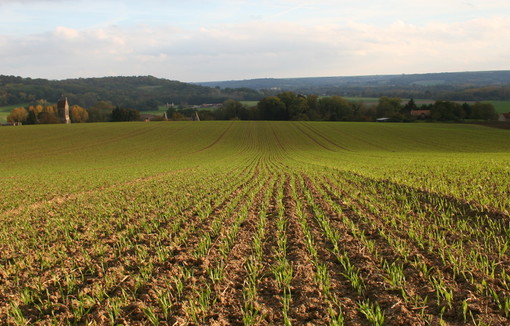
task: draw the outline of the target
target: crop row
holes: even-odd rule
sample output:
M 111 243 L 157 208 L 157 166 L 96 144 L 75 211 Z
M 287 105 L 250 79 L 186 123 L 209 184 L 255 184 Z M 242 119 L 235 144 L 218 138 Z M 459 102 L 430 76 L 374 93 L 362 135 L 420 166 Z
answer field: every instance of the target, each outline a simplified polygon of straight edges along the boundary
M 474 160 L 454 166 L 438 165 L 435 157 L 423 163 L 433 171 L 441 171 L 444 180 L 418 175 L 416 168 L 407 176 L 397 175 L 397 166 L 409 166 L 426 156 L 421 154 L 354 151 L 341 137 L 357 138 L 326 123 L 323 131 L 314 124 L 232 123 L 211 126 L 210 135 L 188 147 L 161 150 L 150 144 L 146 161 L 136 162 L 134 153 L 118 173 L 137 172 L 105 182 L 111 157 L 99 164 L 107 170 L 96 173 L 97 181 L 79 174 L 74 185 L 58 186 L 69 177 L 57 177 L 58 182 L 42 181 L 34 186 L 34 195 L 14 204 L 17 192 L 2 184 L 9 203 L 0 208 L 0 324 L 32 324 L 239 325 L 307 325 L 504 325 L 510 321 L 510 220 L 507 210 L 505 173 L 495 168 L 504 161 L 488 167 L 481 177 L 469 172 L 459 177 Z M 167 127 L 162 124 L 155 129 L 140 127 L 132 133 L 114 135 L 111 144 L 131 138 L 138 139 L 134 148 L 142 148 L 141 135 L 159 135 Z M 477 195 L 462 189 L 461 181 L 473 180 L 468 189 L 491 187 Z M 429 137 L 429 148 L 440 147 L 440 137 Z M 191 125 L 182 129 L 187 137 L 201 128 Z M 370 148 L 384 143 L 372 137 Z M 452 178 L 458 181 L 449 189 L 446 184 Z M 58 148 L 75 153 L 71 145 Z M 154 168 L 140 168 L 154 160 Z M 30 187 L 16 185 L 27 194 Z M 48 184 L 48 196 L 40 196 Z M 179 131 L 171 129 L 178 140 Z M 443 154 L 454 162 L 452 154 Z M 401 138 L 398 130 L 391 135 Z

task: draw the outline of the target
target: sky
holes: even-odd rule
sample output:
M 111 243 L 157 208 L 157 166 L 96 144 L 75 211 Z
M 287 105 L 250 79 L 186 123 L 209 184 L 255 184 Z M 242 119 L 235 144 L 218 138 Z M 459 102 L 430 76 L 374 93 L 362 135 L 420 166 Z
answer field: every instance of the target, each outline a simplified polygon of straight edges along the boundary
M 148 75 L 187 82 L 274 78 L 341 76 L 496 70 L 510 70 L 510 0 L 430 0 L 424 1 L 402 0 L 335 0 L 304 1 L 292 0 L 225 0 L 209 1 L 185 0 L 0 0 L 0 74 L 36 78 L 58 79 L 115 76 L 133 76 Z

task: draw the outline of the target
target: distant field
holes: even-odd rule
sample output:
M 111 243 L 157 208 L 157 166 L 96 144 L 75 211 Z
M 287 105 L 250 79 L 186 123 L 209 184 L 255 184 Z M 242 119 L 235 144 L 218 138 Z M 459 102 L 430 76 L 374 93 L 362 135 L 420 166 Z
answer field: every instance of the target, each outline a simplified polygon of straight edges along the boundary
M 5 107 L 0 107 L 0 123 L 5 123 L 6 121 L 6 119 L 10 112 L 13 108 L 17 107 L 18 106 L 3 106 Z
M 510 150 L 509 131 L 464 124 L 385 124 L 371 123 L 206 121 L 196 122 L 112 123 L 0 127 L 0 325 L 12 325 L 379 325 L 510 325 L 510 255 Z
M 484 101 L 482 102 L 492 103 L 498 113 L 505 113 L 510 112 L 510 101 Z M 355 102 L 362 102 L 369 105 L 377 105 L 379 98 L 373 98 L 351 97 L 346 97 L 347 100 Z M 424 104 L 430 104 L 436 102 L 431 99 L 415 99 L 415 102 L 418 106 Z M 470 101 L 456 101 L 462 103 L 466 102 L 471 104 L 476 102 Z M 403 104 L 407 103 L 410 99 L 402 99 Z
M 168 110 L 167 109 L 166 105 L 162 105 L 158 107 L 158 110 L 150 111 L 148 112 L 157 112 L 158 114 L 161 113 L 161 115 L 164 111 Z
M 379 99 L 380 98 L 376 98 L 358 97 L 343 97 L 349 101 L 356 102 L 362 102 L 367 104 L 371 104 L 372 103 L 377 104 Z
M 257 106 L 258 102 L 259 101 L 241 101 L 242 104 L 248 107 L 250 107 Z
M 28 104 L 19 104 L 17 105 L 13 105 L 0 107 L 0 123 L 4 123 L 7 122 L 6 118 L 13 109 L 19 107 L 24 107 Z
M 379 100 L 379 98 L 375 98 L 355 97 L 346 97 L 347 100 L 354 102 L 363 102 L 364 104 L 373 105 L 377 105 Z M 418 106 L 424 104 L 429 104 L 434 103 L 434 100 L 426 99 L 414 99 L 415 102 Z M 402 99 L 402 104 L 403 104 L 407 103 L 410 99 Z
M 498 113 L 510 113 L 510 101 L 486 101 L 493 104 L 495 108 Z M 485 100 L 484 102 L 486 102 Z
M 140 111 L 141 114 L 149 114 L 162 116 L 166 110 L 166 109 L 161 110 L 160 108 L 160 110 L 144 111 Z

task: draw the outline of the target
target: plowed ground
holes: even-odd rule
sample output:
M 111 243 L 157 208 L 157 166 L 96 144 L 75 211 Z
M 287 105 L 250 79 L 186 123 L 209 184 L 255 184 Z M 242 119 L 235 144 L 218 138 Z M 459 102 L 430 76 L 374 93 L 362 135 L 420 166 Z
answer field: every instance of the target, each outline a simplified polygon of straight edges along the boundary
M 510 240 L 510 219 L 503 198 L 498 208 L 423 184 L 365 174 L 341 164 L 343 157 L 358 155 L 333 133 L 321 133 L 320 125 L 226 124 L 212 126 L 209 141 L 186 150 L 177 149 L 183 156 L 172 156 L 167 148 L 159 160 L 155 154 L 145 161 L 145 169 L 153 162 L 154 170 L 135 174 L 137 163 L 130 163 L 129 170 L 134 176 L 97 184 L 90 180 L 71 191 L 54 188 L 51 199 L 30 199 L 6 205 L 0 216 L 0 324 L 153 325 L 374 325 L 506 325 L 510 324 L 510 258 L 506 246 Z M 368 164 L 375 154 L 370 152 L 354 158 Z M 47 183 L 32 185 L 34 192 L 42 192 Z M 281 268 L 290 274 L 287 284 L 280 276 Z M 4 198 L 17 198 L 6 189 Z M 493 184 L 501 185 L 495 170 Z M 103 163 L 107 173 L 112 160 Z M 139 133 L 135 137 L 148 137 L 146 132 Z M 100 172 L 103 162 L 96 158 Z M 117 167 L 123 168 L 121 155 Z

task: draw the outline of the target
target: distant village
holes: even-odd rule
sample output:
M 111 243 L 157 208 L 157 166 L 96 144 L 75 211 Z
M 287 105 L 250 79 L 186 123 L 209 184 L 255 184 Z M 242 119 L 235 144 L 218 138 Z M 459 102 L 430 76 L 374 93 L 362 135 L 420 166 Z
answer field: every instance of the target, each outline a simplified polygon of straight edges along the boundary
M 452 101 L 437 101 L 418 106 L 412 98 L 405 105 L 400 98 L 382 97 L 375 103 L 367 104 L 349 101 L 339 96 L 329 96 L 321 97 L 314 95 L 303 95 L 290 92 L 283 92 L 274 96 L 268 96 L 249 106 L 239 101 L 231 99 L 221 103 L 184 106 L 170 103 L 153 111 L 140 111 L 135 109 L 118 107 L 109 102 L 99 102 L 93 107 L 86 109 L 76 105 L 70 105 L 67 97 L 62 95 L 55 106 L 42 100 L 33 105 L 13 109 L 7 117 L 7 125 L 18 126 L 28 124 L 64 124 L 92 122 L 142 121 L 178 121 L 225 120 L 280 120 L 323 121 L 352 121 L 401 122 L 424 121 L 470 121 L 474 120 L 489 121 L 510 122 L 510 113 L 498 114 L 493 105 L 487 102 L 463 103 Z

